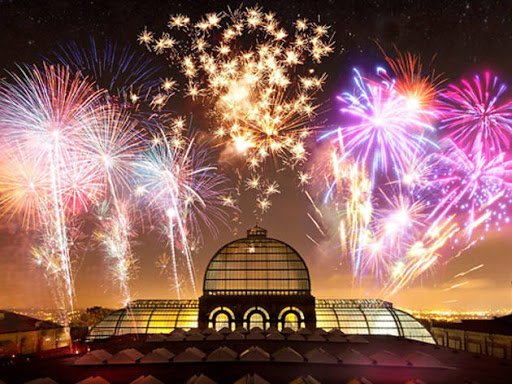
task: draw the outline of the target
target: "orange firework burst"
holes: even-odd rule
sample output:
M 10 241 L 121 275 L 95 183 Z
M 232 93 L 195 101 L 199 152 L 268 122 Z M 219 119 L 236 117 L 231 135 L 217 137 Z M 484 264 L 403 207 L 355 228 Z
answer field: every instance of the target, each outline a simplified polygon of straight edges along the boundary
M 262 166 L 267 157 L 275 156 L 293 164 L 303 161 L 307 155 L 303 140 L 310 134 L 312 120 L 318 107 L 315 103 L 315 93 L 320 90 L 326 75 L 315 76 L 313 66 L 333 51 L 332 41 L 329 35 L 329 27 L 301 19 L 296 21 L 292 31 L 283 28 L 274 13 L 263 13 L 258 7 L 224 13 L 210 13 L 194 23 L 189 17 L 182 15 L 171 16 L 168 26 L 171 33 L 163 33 L 159 38 L 146 30 L 139 36 L 139 41 L 155 52 L 168 54 L 174 60 L 179 60 L 182 73 L 186 79 L 185 94 L 193 99 L 199 98 L 212 104 L 217 127 L 213 134 L 246 159 L 252 169 Z
M 405 97 L 410 107 L 415 109 L 428 110 L 434 111 L 436 106 L 436 102 L 435 98 L 438 87 L 442 81 L 441 76 L 432 71 L 431 73 L 427 74 L 423 71 L 423 67 L 420 56 L 407 52 L 403 53 L 396 49 L 396 56 L 392 57 L 388 55 L 381 49 L 385 56 L 386 61 L 396 78 L 395 88 L 401 95 Z

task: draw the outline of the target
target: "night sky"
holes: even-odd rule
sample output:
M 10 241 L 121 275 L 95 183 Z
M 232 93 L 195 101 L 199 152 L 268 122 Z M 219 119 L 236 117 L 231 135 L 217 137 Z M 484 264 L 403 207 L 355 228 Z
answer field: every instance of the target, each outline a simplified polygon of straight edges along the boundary
M 304 16 L 331 25 L 335 33 L 335 52 L 322 66 L 329 78 L 321 99 L 328 124 L 335 124 L 338 114 L 335 96 L 350 80 L 352 66 L 372 69 L 384 61 L 376 43 L 390 51 L 394 45 L 402 51 L 409 51 L 420 54 L 427 63 L 433 57 L 433 68 L 446 79 L 455 79 L 476 70 L 489 68 L 499 74 L 502 80 L 512 83 L 512 2 L 416 1 L 273 1 L 258 1 L 266 11 L 274 11 L 283 22 Z M 164 30 L 169 15 L 179 13 L 190 15 L 194 19 L 206 12 L 220 12 L 229 4 L 235 9 L 240 2 L 208 1 L 14 1 L 0 0 L 0 67 L 14 70 L 16 63 L 36 63 L 60 45 L 75 41 L 82 44 L 92 37 L 136 45 L 137 36 L 144 27 L 158 31 Z M 446 265 L 441 264 L 409 288 L 389 299 L 399 306 L 416 309 L 427 308 L 464 310 L 512 308 L 512 228 L 507 228 L 500 234 L 493 234 Z M 272 236 L 290 243 L 303 255 L 312 272 L 314 296 L 335 298 L 354 297 L 375 297 L 378 291 L 374 282 L 369 280 L 360 288 L 352 288 L 348 269 L 339 265 L 338 252 L 332 247 L 326 246 L 319 250 L 304 235 L 315 232 L 305 212 L 306 199 L 294 186 L 292 178 L 283 174 L 278 178 L 284 192 L 273 200 L 273 206 L 262 222 Z M 29 239 L 10 224 L 2 224 L 0 242 L 0 307 L 50 306 L 52 301 L 47 284 L 28 257 Z M 95 305 L 118 306 L 115 289 L 108 281 L 105 265 L 97 252 L 89 252 L 78 260 L 76 278 L 78 307 Z M 140 238 L 136 249 L 140 262 L 140 271 L 134 285 L 135 297 L 140 298 L 168 298 L 170 294 L 165 277 L 159 277 L 154 263 L 161 249 L 160 239 L 146 236 Z M 205 244 L 197 258 L 198 280 L 202 281 L 205 264 L 219 247 L 255 223 L 248 208 L 242 216 L 242 224 L 236 228 L 219 227 L 221 233 L 216 237 L 205 234 Z M 453 275 L 482 263 L 484 267 L 467 276 L 465 285 L 455 289 L 447 289 L 454 284 Z M 207 122 L 201 122 L 199 129 L 208 129 Z M 241 201 L 242 208 L 250 202 Z

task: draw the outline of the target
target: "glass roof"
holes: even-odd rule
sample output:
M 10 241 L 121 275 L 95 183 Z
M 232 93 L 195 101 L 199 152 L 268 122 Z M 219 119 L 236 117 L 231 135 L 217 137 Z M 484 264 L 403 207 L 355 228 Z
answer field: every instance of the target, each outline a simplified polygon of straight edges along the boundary
M 377 335 L 394 335 L 429 343 L 435 344 L 433 337 L 421 323 L 410 315 L 400 310 L 393 308 L 390 303 L 379 300 L 324 300 L 316 299 L 316 326 L 327 330 L 338 328 L 346 334 Z M 122 309 L 112 313 L 93 327 L 88 337 L 89 341 L 125 334 L 150 334 L 169 333 L 178 328 L 189 329 L 198 327 L 198 300 L 140 300 L 132 303 L 130 310 Z
M 88 340 L 96 340 L 126 334 L 148 334 L 169 333 L 178 328 L 182 328 L 186 330 L 198 327 L 198 300 L 139 300 L 132 303 L 129 309 L 125 308 L 113 312 L 94 326 L 88 336 Z
M 284 242 L 267 237 L 266 230 L 257 226 L 247 230 L 247 237 L 233 241 L 220 249 L 211 260 L 206 270 L 204 282 L 204 295 L 256 295 L 260 294 L 271 295 L 281 294 L 290 295 L 310 293 L 310 282 L 308 270 L 302 258 L 294 249 Z
M 390 335 L 401 336 L 406 338 L 434 344 L 434 339 L 428 330 L 416 319 L 412 316 L 398 309 L 392 307 L 391 303 L 386 302 L 379 300 L 326 300 L 316 299 L 316 324 L 318 328 L 322 328 L 328 330 L 334 328 L 338 328 L 345 333 L 349 334 L 376 335 Z

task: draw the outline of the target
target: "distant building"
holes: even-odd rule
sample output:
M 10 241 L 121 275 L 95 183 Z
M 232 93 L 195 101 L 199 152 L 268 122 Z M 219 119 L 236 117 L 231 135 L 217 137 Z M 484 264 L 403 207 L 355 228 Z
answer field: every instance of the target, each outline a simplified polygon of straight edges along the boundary
M 346 299 L 317 299 L 312 295 L 309 271 L 302 257 L 289 245 L 281 241 L 268 237 L 265 229 L 257 226 L 247 230 L 247 237 L 236 240 L 225 245 L 213 256 L 206 269 L 202 296 L 197 300 L 139 300 L 131 303 L 129 312 L 126 308 L 112 313 L 91 329 L 89 341 L 126 334 L 146 334 L 169 333 L 175 329 L 210 328 L 218 330 L 226 327 L 233 330 L 239 327 L 251 328 L 258 327 L 265 330 L 271 327 L 280 330 L 287 328 L 295 330 L 302 328 L 314 329 L 321 328 L 328 330 L 337 328 L 347 334 L 372 335 L 390 335 L 432 343 L 436 343 L 428 330 L 411 315 L 393 307 L 391 303 L 375 299 L 354 300 Z
M 63 327 L 55 323 L 48 321 L 43 321 L 30 317 L 11 312 L 0 310 L 0 358 L 7 356 L 32 354 L 68 346 L 69 344 L 69 338 Z
M 496 318 L 489 320 L 463 320 L 460 322 L 433 322 L 431 331 L 438 344 L 451 348 L 506 359 L 512 359 L 512 314 L 505 316 Z

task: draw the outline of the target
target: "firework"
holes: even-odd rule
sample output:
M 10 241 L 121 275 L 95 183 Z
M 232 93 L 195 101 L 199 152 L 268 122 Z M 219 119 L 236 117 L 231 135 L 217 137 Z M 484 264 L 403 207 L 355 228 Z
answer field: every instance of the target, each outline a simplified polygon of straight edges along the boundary
M 2 81 L 0 88 L 0 126 L 3 136 L 3 142 L 11 144 L 20 155 L 16 157 L 22 161 L 19 166 L 2 174 L 2 206 L 4 213 L 23 213 L 25 224 L 36 225 L 41 232 L 45 253 L 53 255 L 50 259 L 54 260 L 48 267 L 59 273 L 50 274 L 64 290 L 61 303 L 67 326 L 67 314 L 73 307 L 73 278 L 69 250 L 68 215 L 77 209 L 79 192 L 89 189 L 78 184 L 84 181 L 73 173 L 79 168 L 75 165 L 82 159 L 77 151 L 79 147 L 81 128 L 88 119 L 92 108 L 100 100 L 101 92 L 97 91 L 92 83 L 77 76 L 73 76 L 64 67 L 44 65 L 41 69 L 35 67 L 22 69 L 20 74 L 11 74 L 11 79 Z M 31 198 L 29 203 L 19 198 L 27 193 L 27 180 Z M 21 171 L 16 175 L 11 172 Z M 41 180 L 43 174 L 45 179 Z
M 41 208 L 46 204 L 46 199 L 49 194 L 50 186 L 49 179 L 41 172 L 41 166 L 23 154 L 19 147 L 16 146 L 11 148 L 5 144 L 1 146 L 4 150 L 4 155 L 1 159 L 0 188 L 0 205 L 2 208 L 2 213 L 10 219 L 19 219 L 24 228 L 36 228 L 43 218 L 41 215 L 45 213 Z
M 313 67 L 334 50 L 329 31 L 329 27 L 303 19 L 297 20 L 289 30 L 284 28 L 274 13 L 264 13 L 256 7 L 215 14 L 207 14 L 195 23 L 186 15 L 172 15 L 168 24 L 169 30 L 159 37 L 145 29 L 139 37 L 139 42 L 158 54 L 167 54 L 173 62 L 179 61 L 185 95 L 195 100 L 200 100 L 208 106 L 215 126 L 213 134 L 225 148 L 224 155 L 241 157 L 253 176 L 270 163 L 292 167 L 305 161 L 307 157 L 306 140 L 316 126 L 313 121 L 318 108 L 315 98 L 325 80 L 325 74 L 316 75 Z M 269 196 L 260 192 L 256 199 L 259 211 L 266 211 L 270 206 Z
M 474 83 L 466 82 L 464 88 L 451 87 L 443 93 L 442 107 L 438 99 L 439 78 L 433 75 L 423 75 L 419 56 L 398 53 L 396 58 L 386 57 L 392 72 L 379 68 L 375 77 L 364 77 L 355 69 L 355 92 L 345 92 L 340 98 L 344 104 L 342 111 L 346 118 L 342 126 L 321 136 L 319 140 L 330 139 L 325 156 L 320 156 L 310 172 L 316 178 L 312 182 L 304 175 L 304 188 L 324 190 L 319 205 L 309 196 L 315 211 L 308 216 L 323 237 L 332 236 L 332 231 L 323 231 L 324 226 L 335 228 L 342 257 L 350 259 L 354 282 L 360 282 L 368 273 L 383 285 L 383 295 L 394 294 L 436 266 L 445 251 L 456 256 L 475 243 L 476 230 L 482 228 L 488 231 L 493 224 L 499 229 L 502 222 L 508 222 L 507 208 L 510 198 L 511 162 L 504 149 L 508 147 L 508 103 L 498 100 L 505 90 L 488 75 L 482 83 L 477 77 Z M 435 125 L 440 118 L 448 140 L 444 138 L 436 142 Z M 478 136 L 475 130 L 490 130 L 490 126 L 496 127 L 494 139 L 482 133 Z M 469 100 L 474 108 L 482 111 L 482 117 L 471 111 Z M 462 128 L 474 117 L 470 131 Z
M 499 227 L 499 221 L 507 217 L 502 205 L 498 204 L 496 200 L 509 193 L 512 180 L 512 161 L 506 159 L 506 154 L 502 152 L 489 161 L 482 152 L 467 153 L 456 144 L 450 141 L 444 153 L 439 153 L 439 161 L 437 165 L 437 174 L 431 179 L 431 186 L 440 192 L 440 197 L 430 215 L 434 217 L 446 217 L 454 213 L 467 218 L 465 224 L 470 234 L 480 221 L 481 215 L 490 216 L 495 220 Z M 489 230 L 489 221 L 485 227 Z
M 391 268 L 390 278 L 383 291 L 391 295 L 397 292 L 415 279 L 423 274 L 434 266 L 438 261 L 441 256 L 440 251 L 461 230 L 454 214 L 442 220 L 439 220 L 432 224 L 417 241 L 412 242 L 404 257 L 395 263 Z
M 104 201 L 100 206 L 99 213 L 100 229 L 97 233 L 97 237 L 103 245 L 108 260 L 112 262 L 111 270 L 120 288 L 125 306 L 131 299 L 129 283 L 133 276 L 133 269 L 137 262 L 131 250 L 130 240 L 134 236 L 130 221 L 129 196 L 135 178 L 134 161 L 142 148 L 143 138 L 129 114 L 112 106 L 97 107 L 84 129 L 86 134 L 82 150 L 89 160 L 91 166 L 104 189 L 101 197 Z
M 131 226 L 130 213 L 130 207 L 123 202 L 115 201 L 113 209 L 106 203 L 100 204 L 98 215 L 100 223 L 100 230 L 96 232 L 96 237 L 103 246 L 106 255 L 111 267 L 111 272 L 118 284 L 121 292 L 124 307 L 131 303 L 131 297 L 130 282 L 133 278 L 136 267 L 137 261 L 131 249 L 131 241 L 134 236 L 134 232 Z
M 489 72 L 485 72 L 483 75 L 477 74 L 470 80 L 463 79 L 459 84 L 450 84 L 445 92 L 441 96 L 442 102 L 441 106 L 442 118 L 440 128 L 445 132 L 447 136 L 468 152 L 482 152 L 486 158 L 490 158 L 506 150 L 510 149 L 512 129 L 512 101 L 503 98 L 507 88 L 497 77 Z
M 417 200 L 408 194 L 405 194 L 400 190 L 387 193 L 381 190 L 379 196 L 382 200 L 379 204 L 383 207 L 375 211 L 375 220 L 377 223 L 376 235 L 380 244 L 391 250 L 392 255 L 398 257 L 404 253 L 406 247 L 424 227 L 426 219 L 428 215 L 425 202 L 421 200 Z
M 356 68 L 354 80 L 357 89 L 354 93 L 344 92 L 340 98 L 344 105 L 341 111 L 346 117 L 347 122 L 337 129 L 324 135 L 323 138 L 335 135 L 336 140 L 344 140 L 343 145 L 346 149 L 346 154 L 353 157 L 368 170 L 373 181 L 378 173 L 386 175 L 390 171 L 398 175 L 403 174 L 407 164 L 420 154 L 425 153 L 429 146 L 436 146 L 426 135 L 434 130 L 430 123 L 434 112 L 429 108 L 422 108 L 416 104 L 412 105 L 406 97 L 397 91 L 394 81 L 383 80 L 379 78 L 373 79 L 364 78 Z M 378 69 L 379 74 L 385 73 L 384 69 Z
M 387 76 L 387 80 L 394 83 L 394 87 L 398 94 L 404 97 L 406 106 L 410 109 L 420 111 L 423 118 L 432 120 L 439 116 L 438 105 L 438 88 L 441 82 L 440 77 L 433 72 L 426 74 L 424 72 L 420 56 L 407 52 L 403 53 L 397 50 L 395 57 L 386 55 L 386 62 L 390 68 L 394 78 Z M 384 73 L 385 77 L 388 74 Z
M 196 144 L 194 138 L 190 139 L 180 135 L 178 130 L 169 135 L 162 132 L 153 138 L 151 148 L 147 150 L 137 164 L 137 169 L 140 176 L 140 187 L 143 192 L 143 197 L 151 210 L 165 225 L 165 233 L 169 242 L 172 277 L 177 296 L 181 297 L 182 286 L 180 285 L 179 260 L 184 261 L 189 283 L 195 295 L 196 290 L 194 266 L 192 256 L 194 240 L 201 237 L 201 224 L 214 231 L 216 219 L 222 221 L 226 219 L 226 196 L 229 196 L 225 178 L 216 172 L 216 168 L 210 162 L 207 150 Z M 183 257 L 178 258 L 179 254 Z
M 79 73 L 94 80 L 98 87 L 106 90 L 122 104 L 130 103 L 135 104 L 142 99 L 146 99 L 151 94 L 163 87 L 157 75 L 164 68 L 151 55 L 128 44 L 119 44 L 107 39 L 101 42 L 91 38 L 88 43 L 84 45 L 73 42 L 61 45 L 47 60 L 64 65 L 74 73 Z

